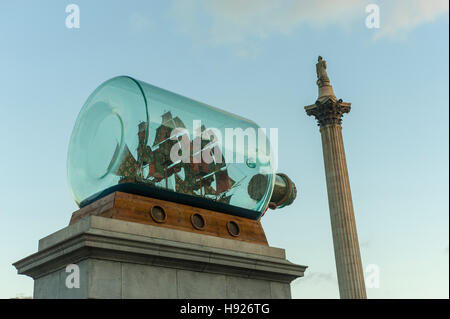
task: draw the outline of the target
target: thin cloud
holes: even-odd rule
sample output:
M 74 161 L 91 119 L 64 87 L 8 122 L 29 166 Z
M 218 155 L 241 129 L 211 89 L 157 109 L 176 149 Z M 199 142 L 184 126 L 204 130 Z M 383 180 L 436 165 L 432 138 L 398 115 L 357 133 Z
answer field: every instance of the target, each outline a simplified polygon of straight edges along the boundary
M 380 7 L 380 16 L 381 26 L 375 37 L 379 38 L 387 36 L 390 37 L 394 37 L 407 32 L 423 24 L 432 22 L 444 15 L 448 14 L 449 6 L 449 0 L 397 0 L 395 1 L 389 1 L 381 2 Z
M 305 26 L 312 28 L 321 28 L 329 26 L 347 27 L 357 22 L 364 29 L 367 15 L 365 9 L 369 3 L 378 3 L 380 7 L 380 14 L 381 28 L 373 32 L 376 38 L 395 35 L 412 29 L 422 24 L 433 21 L 448 11 L 448 0 L 409 0 L 387 1 L 353 0 L 323 0 L 319 1 L 297 0 L 274 1 L 270 0 L 217 0 L 213 1 L 195 0 L 174 0 L 172 10 L 176 18 L 179 28 L 197 40 L 205 41 L 213 45 L 224 45 L 239 46 L 252 41 L 260 41 L 277 34 L 286 35 Z
M 312 282 L 316 284 L 322 283 L 326 283 L 337 284 L 337 279 L 332 273 L 320 272 L 312 272 L 310 273 L 306 273 L 304 277 L 299 280 L 294 281 L 294 286 L 298 283 Z
M 129 16 L 129 23 L 133 30 L 139 31 L 144 30 L 150 27 L 151 26 L 150 19 L 142 13 L 134 12 Z

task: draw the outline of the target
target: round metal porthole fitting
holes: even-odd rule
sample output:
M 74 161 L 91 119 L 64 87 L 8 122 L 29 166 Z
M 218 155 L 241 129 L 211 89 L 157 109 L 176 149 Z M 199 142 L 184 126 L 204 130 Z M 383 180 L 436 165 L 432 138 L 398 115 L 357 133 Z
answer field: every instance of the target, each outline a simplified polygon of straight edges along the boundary
M 158 223 L 162 223 L 166 222 L 167 216 L 163 208 L 159 206 L 153 206 L 151 209 L 150 214 L 153 220 Z
M 204 229 L 206 224 L 205 220 L 203 216 L 197 213 L 195 213 L 191 215 L 191 222 L 195 229 L 196 228 L 198 230 L 202 230 Z
M 239 236 L 240 232 L 240 229 L 237 223 L 233 221 L 228 221 L 227 225 L 227 229 L 230 234 L 231 235 L 235 237 Z

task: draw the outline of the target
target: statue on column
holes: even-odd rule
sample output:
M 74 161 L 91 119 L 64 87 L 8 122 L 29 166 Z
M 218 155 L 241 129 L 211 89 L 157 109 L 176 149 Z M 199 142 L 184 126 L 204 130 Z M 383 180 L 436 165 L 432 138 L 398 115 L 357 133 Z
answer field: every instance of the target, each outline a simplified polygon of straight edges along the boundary
M 321 58 L 323 57 L 319 56 L 318 59 L 318 63 L 316 64 L 317 80 L 317 85 L 320 87 L 327 84 L 329 85 L 330 81 L 327 74 L 326 69 L 326 61 Z

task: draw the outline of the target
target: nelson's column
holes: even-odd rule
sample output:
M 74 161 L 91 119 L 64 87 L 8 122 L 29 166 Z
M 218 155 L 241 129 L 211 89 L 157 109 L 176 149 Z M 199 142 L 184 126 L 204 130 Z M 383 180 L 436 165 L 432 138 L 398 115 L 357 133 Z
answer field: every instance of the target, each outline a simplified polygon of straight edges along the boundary
M 317 119 L 321 134 L 330 214 L 340 297 L 346 299 L 352 298 L 359 299 L 366 298 L 365 286 L 356 227 L 343 141 L 341 124 L 343 114 L 349 112 L 351 103 L 345 102 L 341 99 L 337 100 L 326 72 L 326 62 L 319 56 L 316 66 L 317 76 L 317 84 L 319 88 L 318 98 L 314 105 L 305 106 L 306 113 L 313 116 Z

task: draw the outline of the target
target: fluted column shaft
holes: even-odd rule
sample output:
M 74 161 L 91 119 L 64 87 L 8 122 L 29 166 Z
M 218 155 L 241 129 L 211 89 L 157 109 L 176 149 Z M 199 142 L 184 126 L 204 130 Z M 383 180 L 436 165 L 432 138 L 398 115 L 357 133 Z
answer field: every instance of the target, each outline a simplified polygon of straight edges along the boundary
M 321 131 L 323 154 L 326 176 L 326 180 L 333 238 L 340 297 L 344 299 L 355 298 L 366 298 L 366 293 L 355 220 L 350 186 L 342 135 L 342 126 L 338 123 L 321 125 L 320 131 Z

